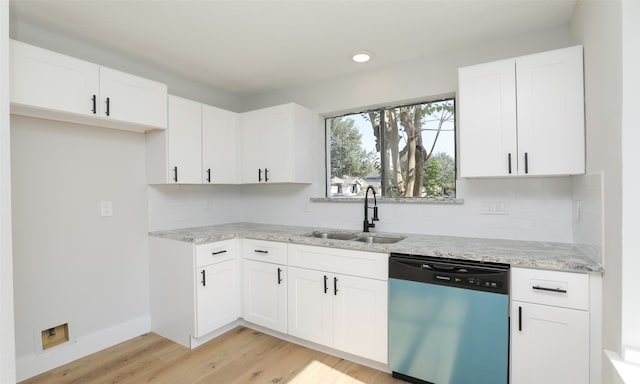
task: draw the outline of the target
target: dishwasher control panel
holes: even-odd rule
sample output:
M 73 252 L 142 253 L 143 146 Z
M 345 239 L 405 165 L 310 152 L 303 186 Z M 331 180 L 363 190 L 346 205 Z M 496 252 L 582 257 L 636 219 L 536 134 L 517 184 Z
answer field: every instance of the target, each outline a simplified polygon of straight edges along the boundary
M 505 264 L 446 259 L 422 256 L 396 254 L 392 253 L 389 260 L 389 277 L 426 283 L 503 294 L 508 294 L 510 266 Z

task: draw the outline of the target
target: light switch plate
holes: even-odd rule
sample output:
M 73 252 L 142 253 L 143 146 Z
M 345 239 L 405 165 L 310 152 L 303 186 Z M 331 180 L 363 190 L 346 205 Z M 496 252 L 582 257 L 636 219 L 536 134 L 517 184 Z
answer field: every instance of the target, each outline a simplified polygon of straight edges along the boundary
M 100 204 L 100 208 L 101 216 L 104 217 L 111 217 L 113 214 L 113 206 L 111 201 L 101 201 Z

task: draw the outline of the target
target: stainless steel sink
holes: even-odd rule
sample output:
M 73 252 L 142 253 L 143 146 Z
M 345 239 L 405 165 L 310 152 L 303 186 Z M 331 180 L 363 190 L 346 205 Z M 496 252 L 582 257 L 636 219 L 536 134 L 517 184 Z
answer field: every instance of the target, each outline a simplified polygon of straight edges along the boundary
M 406 238 L 404 237 L 393 237 L 389 236 L 369 235 L 362 235 L 353 240 L 360 242 L 374 244 L 389 244 L 396 243 Z
M 346 240 L 352 240 L 357 238 L 358 236 L 357 234 L 348 232 L 331 232 L 315 231 L 306 236 L 319 238 L 323 239 Z

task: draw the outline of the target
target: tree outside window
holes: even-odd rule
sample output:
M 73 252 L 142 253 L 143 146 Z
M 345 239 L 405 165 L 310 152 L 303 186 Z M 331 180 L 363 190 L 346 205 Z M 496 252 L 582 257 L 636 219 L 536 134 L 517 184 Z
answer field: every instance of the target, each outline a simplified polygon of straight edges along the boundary
M 392 197 L 455 197 L 455 99 L 447 99 L 436 101 L 388 108 L 336 117 L 327 119 L 327 129 L 329 129 L 330 185 L 328 196 L 332 197 L 349 196 L 361 196 L 368 185 L 374 186 L 380 195 Z

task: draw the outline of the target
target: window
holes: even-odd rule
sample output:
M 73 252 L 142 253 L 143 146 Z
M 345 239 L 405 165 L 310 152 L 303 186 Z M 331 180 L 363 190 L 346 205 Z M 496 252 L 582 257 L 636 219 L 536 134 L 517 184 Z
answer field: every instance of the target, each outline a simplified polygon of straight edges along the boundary
M 379 195 L 390 197 L 455 197 L 456 164 L 455 157 L 455 99 L 441 100 L 386 108 L 328 118 L 326 120 L 327 138 L 328 170 L 327 197 L 363 197 L 366 189 L 369 185 L 373 186 Z

